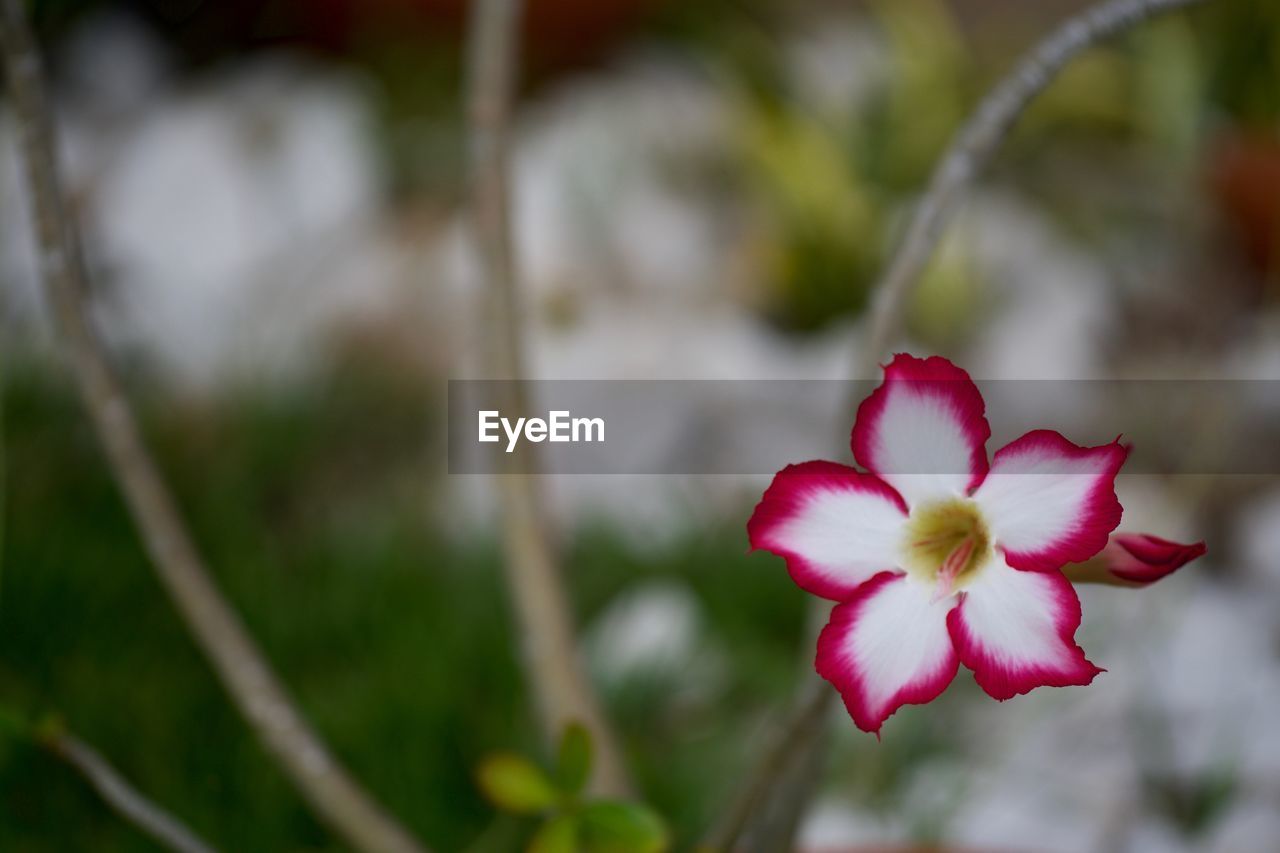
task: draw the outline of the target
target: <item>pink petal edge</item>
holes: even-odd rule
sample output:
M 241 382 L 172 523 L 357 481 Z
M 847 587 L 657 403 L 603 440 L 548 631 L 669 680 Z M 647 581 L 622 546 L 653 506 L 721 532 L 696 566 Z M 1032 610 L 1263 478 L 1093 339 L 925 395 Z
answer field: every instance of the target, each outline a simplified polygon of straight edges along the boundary
M 751 551 L 765 550 L 784 558 L 788 572 L 797 586 L 812 594 L 834 601 L 842 601 L 848 598 L 867 578 L 850 583 L 835 579 L 793 548 L 781 544 L 776 533 L 804 508 L 807 493 L 814 489 L 849 490 L 877 496 L 892 504 L 905 517 L 908 509 L 901 496 L 890 486 L 875 476 L 838 463 L 816 460 L 790 465 L 778 472 L 755 508 L 747 526 Z M 893 564 L 879 566 L 866 574 L 868 578 L 880 571 L 894 569 Z
M 896 572 L 883 572 L 862 584 L 847 601 L 834 607 L 818 639 L 815 671 L 838 691 L 851 718 L 861 730 L 879 736 L 883 723 L 905 704 L 927 704 L 944 692 L 958 672 L 960 660 L 951 642 L 933 671 L 922 678 L 902 684 L 879 709 L 870 708 L 862 676 L 849 661 L 843 648 L 849 633 L 854 630 L 859 617 L 874 600 L 877 594 L 894 582 L 904 582 L 904 575 Z
M 1131 448 L 1117 439 L 1109 444 L 1091 447 L 1076 445 L 1054 430 L 1041 429 L 1031 431 L 1006 445 L 994 454 L 988 480 L 1000 475 L 1001 462 L 1020 453 L 1037 450 L 1044 451 L 1046 457 L 1056 455 L 1063 460 L 1074 461 L 1093 458 L 1101 461 L 1101 469 L 1091 474 L 1070 474 L 1066 476 L 1091 476 L 1095 478 L 1072 528 L 1064 531 L 1039 548 L 1012 548 L 1002 545 L 1007 562 L 1015 568 L 1033 571 L 1057 571 L 1068 563 L 1085 561 L 1100 552 L 1121 520 L 1123 511 L 1114 487 L 1115 479 Z M 981 504 L 981 491 L 985 481 L 975 491 L 975 497 Z M 993 520 L 998 538 L 1000 534 L 998 520 Z
M 976 683 L 992 698 L 1003 701 L 1042 686 L 1084 686 L 1090 684 L 1096 675 L 1106 671 L 1090 662 L 1073 637 L 1082 620 L 1080 602 L 1073 587 L 1059 571 L 1034 573 L 1037 579 L 1044 579 L 1052 583 L 1055 602 L 1053 630 L 1070 657 L 1067 667 L 1038 664 L 1012 664 L 1004 654 L 987 652 L 982 641 L 965 621 L 964 610 L 971 593 L 962 594 L 959 604 L 948 614 L 947 625 L 961 662 L 973 672 Z

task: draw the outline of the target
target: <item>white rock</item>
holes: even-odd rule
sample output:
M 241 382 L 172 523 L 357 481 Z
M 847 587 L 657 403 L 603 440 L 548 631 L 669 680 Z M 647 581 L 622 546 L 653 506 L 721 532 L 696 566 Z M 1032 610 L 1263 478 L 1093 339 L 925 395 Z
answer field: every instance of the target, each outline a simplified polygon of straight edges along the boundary
M 617 596 L 586 630 L 586 646 L 592 673 L 601 683 L 614 688 L 633 680 L 658 680 L 669 685 L 675 698 L 704 697 L 718 689 L 724 674 L 724 660 L 706 633 L 700 604 L 690 587 L 677 580 L 661 579 L 638 583 Z
M 1280 849 L 1280 811 L 1275 806 L 1273 788 L 1270 797 L 1264 793 L 1250 802 L 1231 810 L 1213 830 L 1206 848 L 1214 853 L 1250 853 Z
M 901 821 L 894 816 L 855 809 L 842 799 L 833 797 L 819 800 L 804 817 L 799 832 L 797 849 L 818 851 L 854 848 L 906 841 L 906 831 Z

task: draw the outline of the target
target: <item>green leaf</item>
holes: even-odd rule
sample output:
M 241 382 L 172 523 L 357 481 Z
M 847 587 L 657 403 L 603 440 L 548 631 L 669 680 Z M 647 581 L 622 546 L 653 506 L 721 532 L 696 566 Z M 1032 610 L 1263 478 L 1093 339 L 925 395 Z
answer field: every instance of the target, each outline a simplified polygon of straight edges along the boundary
M 573 796 L 581 792 L 589 776 L 592 763 L 592 746 L 589 733 L 580 723 L 572 722 L 566 728 L 560 742 L 556 771 L 558 784 L 562 793 Z
M 491 802 L 500 809 L 517 814 L 535 814 L 548 810 L 557 800 L 557 791 L 545 773 L 531 762 L 521 756 L 508 753 L 489 755 L 478 768 L 477 778 L 480 789 Z
M 580 835 L 584 849 L 590 853 L 660 853 L 668 848 L 667 832 L 661 818 L 646 806 L 618 801 L 597 801 L 584 808 L 580 815 Z
M 578 819 L 572 815 L 559 815 L 547 820 L 539 829 L 530 843 L 527 853 L 575 853 L 578 849 Z

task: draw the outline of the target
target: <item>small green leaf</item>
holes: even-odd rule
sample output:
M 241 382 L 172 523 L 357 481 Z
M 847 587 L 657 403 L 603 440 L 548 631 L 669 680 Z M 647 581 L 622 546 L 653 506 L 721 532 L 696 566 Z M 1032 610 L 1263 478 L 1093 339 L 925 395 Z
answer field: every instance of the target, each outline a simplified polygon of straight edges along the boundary
M 661 818 L 646 806 L 618 801 L 597 801 L 584 808 L 580 815 L 580 834 L 584 849 L 590 853 L 660 853 L 668 848 L 667 832 Z
M 481 763 L 477 775 L 479 787 L 488 799 L 500 809 L 517 814 L 534 814 L 547 810 L 556 802 L 557 794 L 554 786 L 543 771 L 528 760 L 518 755 L 507 753 L 500 753 L 488 757 Z
M 560 742 L 557 764 L 557 782 L 562 792 L 570 796 L 580 793 L 588 779 L 592 763 L 592 746 L 590 736 L 586 728 L 577 722 L 572 722 L 566 728 Z
M 559 815 L 547 820 L 539 829 L 530 843 L 527 853 L 577 853 L 578 826 L 576 817 L 572 815 Z

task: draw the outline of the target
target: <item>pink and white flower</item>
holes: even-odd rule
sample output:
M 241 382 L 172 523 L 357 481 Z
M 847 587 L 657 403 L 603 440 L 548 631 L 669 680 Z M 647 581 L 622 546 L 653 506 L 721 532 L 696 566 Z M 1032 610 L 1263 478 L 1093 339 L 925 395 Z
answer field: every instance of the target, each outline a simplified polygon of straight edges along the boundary
M 1073 638 L 1082 618 L 1078 598 L 1061 567 L 1088 560 L 1102 550 L 1122 517 L 1113 482 L 1129 450 L 1118 442 L 1084 448 L 1049 430 L 1034 430 L 1002 448 L 988 461 L 986 443 L 990 435 L 983 398 L 966 372 L 944 359 L 897 355 L 885 369 L 885 380 L 859 407 L 852 435 L 853 456 L 864 470 L 821 460 L 789 466 L 776 475 L 747 525 L 752 547 L 781 555 L 795 583 L 809 592 L 838 602 L 818 641 L 816 670 L 839 690 L 856 725 L 873 733 L 902 705 L 929 703 L 949 685 L 963 662 L 987 694 L 1001 701 L 1040 686 L 1087 685 L 1101 670 L 1089 661 Z

